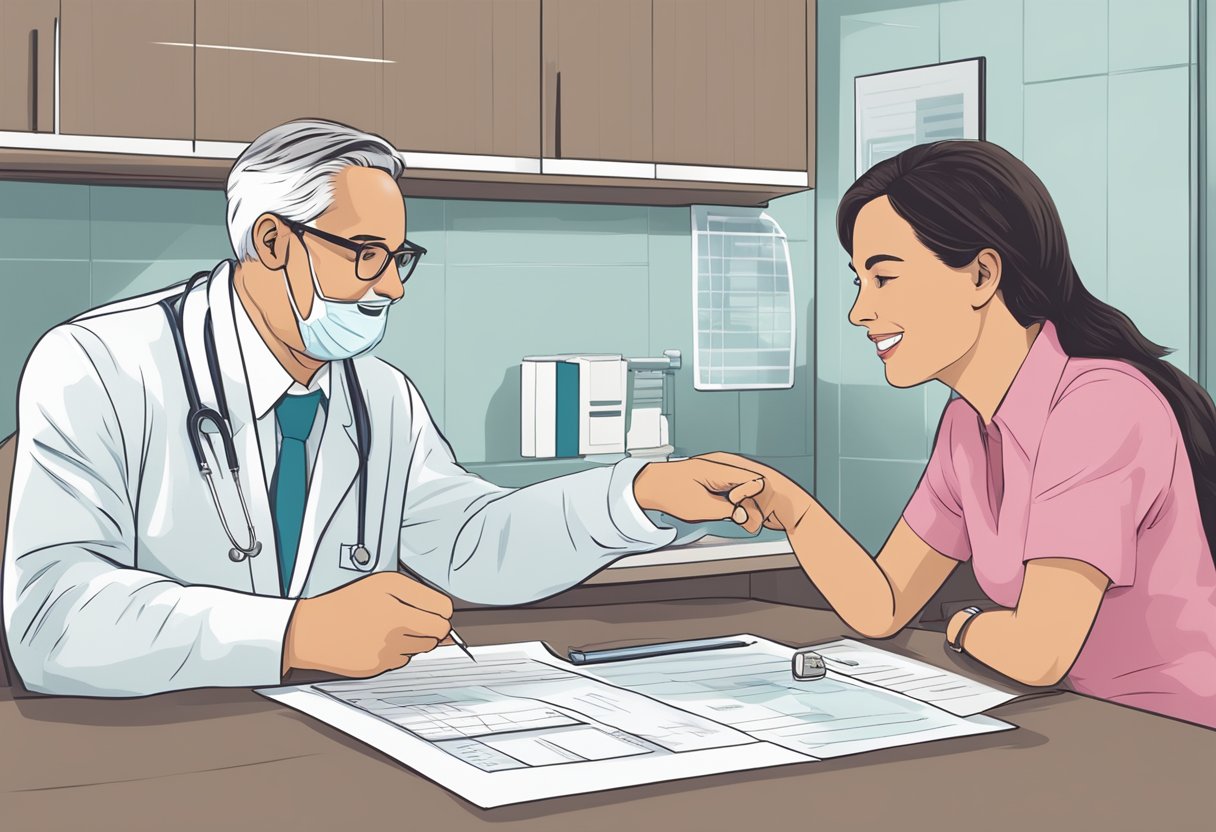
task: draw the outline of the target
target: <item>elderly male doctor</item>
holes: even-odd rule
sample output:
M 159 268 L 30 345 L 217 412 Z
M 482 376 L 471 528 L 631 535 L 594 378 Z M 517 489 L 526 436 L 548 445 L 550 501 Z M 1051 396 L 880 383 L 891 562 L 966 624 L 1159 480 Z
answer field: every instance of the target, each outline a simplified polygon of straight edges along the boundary
M 227 183 L 229 235 L 237 256 L 185 285 L 101 307 L 48 331 L 29 357 L 20 385 L 17 458 L 3 576 L 4 624 L 14 664 L 28 688 L 61 695 L 128 696 L 195 687 L 275 685 L 293 667 L 363 677 L 401 666 L 447 636 L 453 596 L 488 604 L 520 603 L 559 592 L 621 556 L 670 544 L 680 529 L 656 526 L 647 510 L 694 522 L 733 517 L 753 531 L 760 523 L 737 507 L 764 486 L 752 472 L 702 459 L 644 465 L 635 459 L 510 491 L 461 469 L 411 381 L 393 366 L 365 354 L 381 340 L 392 305 L 424 250 L 405 241 L 406 213 L 397 183 L 404 164 L 387 141 L 340 124 L 307 119 L 276 127 L 255 140 L 234 164 Z M 230 429 L 235 479 L 225 451 L 225 428 Z M 425 585 L 397 571 L 398 564 L 424 579 Z

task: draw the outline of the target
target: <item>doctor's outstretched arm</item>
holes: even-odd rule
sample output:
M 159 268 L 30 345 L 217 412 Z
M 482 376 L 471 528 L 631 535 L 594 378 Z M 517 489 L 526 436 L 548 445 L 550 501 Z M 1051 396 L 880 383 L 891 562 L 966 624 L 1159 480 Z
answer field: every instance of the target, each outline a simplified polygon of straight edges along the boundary
M 518 604 L 547 597 L 572 586 L 624 555 L 649 551 L 699 533 L 700 523 L 732 517 L 730 496 L 763 486 L 752 472 L 702 460 L 653 464 L 644 473 L 645 461 L 628 458 L 614 465 L 570 474 L 514 489 L 494 485 L 460 466 L 412 382 L 402 377 L 409 403 L 411 457 L 403 509 L 400 557 L 403 566 L 445 591 L 467 601 L 486 604 Z M 656 525 L 647 514 L 653 509 L 677 519 L 671 528 Z M 640 494 L 655 497 L 638 502 Z
M 139 485 L 141 454 L 148 452 L 144 438 L 152 392 L 113 388 L 124 376 L 96 335 L 82 327 L 67 323 L 52 330 L 36 346 L 23 373 L 19 402 L 19 434 L 3 573 L 4 624 L 14 665 L 29 689 L 50 693 L 96 696 L 131 696 L 192 687 L 273 684 L 279 680 L 283 637 L 294 602 L 205 586 L 184 586 L 164 576 L 135 568 L 136 527 L 131 494 Z

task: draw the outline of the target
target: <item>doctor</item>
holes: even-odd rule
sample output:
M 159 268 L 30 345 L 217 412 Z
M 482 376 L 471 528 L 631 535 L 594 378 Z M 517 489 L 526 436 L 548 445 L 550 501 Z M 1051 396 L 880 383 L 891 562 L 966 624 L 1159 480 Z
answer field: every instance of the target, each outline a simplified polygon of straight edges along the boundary
M 483 604 L 517 604 L 557 593 L 620 557 L 672 543 L 679 531 L 653 523 L 647 510 L 695 522 L 743 516 L 737 505 L 764 487 L 753 472 L 702 459 L 648 465 L 633 459 L 511 491 L 461 469 L 412 382 L 395 367 L 365 354 L 381 340 L 389 314 L 424 250 L 405 240 L 406 213 L 397 184 L 404 162 L 385 140 L 337 123 L 303 119 L 266 131 L 235 161 L 227 181 L 227 226 L 236 257 L 180 286 L 105 306 L 51 329 L 38 343 L 24 368 L 19 395 L 18 447 L 3 575 L 4 626 L 14 663 L 27 687 L 46 693 L 123 697 L 191 687 L 275 685 L 293 667 L 366 677 L 403 665 L 447 636 L 453 606 L 445 593 Z M 427 583 L 398 572 L 399 563 Z M 754 532 L 761 517 L 743 523 Z

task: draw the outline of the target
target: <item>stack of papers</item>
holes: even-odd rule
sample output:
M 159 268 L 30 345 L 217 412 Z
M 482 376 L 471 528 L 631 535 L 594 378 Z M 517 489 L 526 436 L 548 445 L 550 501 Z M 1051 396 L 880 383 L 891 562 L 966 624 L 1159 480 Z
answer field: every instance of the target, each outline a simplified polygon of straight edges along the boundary
M 321 720 L 378 749 L 479 806 L 487 807 L 718 773 L 814 761 L 885 748 L 1011 729 L 1012 725 L 979 714 L 978 710 L 1014 697 L 932 667 L 933 679 L 917 663 L 846 639 L 821 647 L 830 669 L 825 679 L 796 681 L 791 672 L 792 648 L 743 634 L 747 647 L 670 655 L 580 667 L 552 655 L 540 641 L 475 648 L 475 664 L 452 646 L 417 657 L 404 668 L 367 680 L 347 680 L 260 690 L 263 695 Z M 876 679 L 899 668 L 909 677 L 891 680 L 905 690 L 882 686 Z M 926 686 L 911 680 L 919 672 Z

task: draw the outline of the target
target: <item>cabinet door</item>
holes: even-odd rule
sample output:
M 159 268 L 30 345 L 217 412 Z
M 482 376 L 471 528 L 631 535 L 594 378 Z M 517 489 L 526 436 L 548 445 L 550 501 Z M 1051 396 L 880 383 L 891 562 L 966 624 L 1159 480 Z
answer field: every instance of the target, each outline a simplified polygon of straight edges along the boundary
M 654 0 L 654 135 L 656 162 L 807 171 L 807 34 L 807 0 Z
M 382 56 L 383 8 L 379 0 L 208 0 L 197 4 L 197 139 L 202 140 L 248 142 L 271 127 L 293 119 L 309 117 L 327 118 L 378 134 L 383 129 L 382 95 L 385 64 Z
M 653 162 L 651 0 L 543 0 L 542 19 L 545 130 L 544 155 L 550 158 Z
M 50 132 L 53 128 L 54 27 L 58 11 L 58 0 L 0 0 L 0 131 Z
M 540 157 L 540 0 L 384 0 L 384 58 L 393 62 L 385 65 L 385 113 L 387 135 L 399 149 L 425 152 L 532 157 Z
M 60 133 L 131 137 L 189 139 L 193 136 L 193 26 L 194 4 L 191 0 L 61 0 L 60 67 Z

